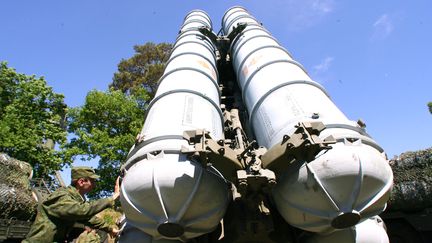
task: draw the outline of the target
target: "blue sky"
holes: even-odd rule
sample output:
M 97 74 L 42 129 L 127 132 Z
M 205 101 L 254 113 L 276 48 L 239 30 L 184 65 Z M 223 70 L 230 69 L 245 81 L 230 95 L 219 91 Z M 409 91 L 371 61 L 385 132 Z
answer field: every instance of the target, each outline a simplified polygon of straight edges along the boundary
M 347 1 L 325 0 L 265 0 L 236 1 L 218 0 L 170 1 L 166 0 L 150 1 L 126 0 L 121 1 L 109 0 L 78 0 L 70 1 L 48 0 L 35 1 L 13 0 L 0 3 L 0 61 L 6 61 L 20 73 L 44 76 L 55 92 L 63 93 L 68 106 L 78 106 L 83 104 L 87 92 L 93 89 L 106 90 L 121 59 L 132 57 L 134 45 L 149 42 L 174 42 L 185 14 L 194 9 L 202 9 L 212 17 L 214 32 L 219 31 L 222 16 L 229 7 L 240 5 L 248 9 L 309 72 L 313 79 L 321 83 L 341 110 L 352 120 L 362 119 L 367 125 L 367 131 L 386 151 L 390 158 L 403 152 L 432 147 L 432 117 L 427 108 L 427 102 L 432 101 L 432 18 L 430 13 L 432 2 L 427 0 L 409 1 Z

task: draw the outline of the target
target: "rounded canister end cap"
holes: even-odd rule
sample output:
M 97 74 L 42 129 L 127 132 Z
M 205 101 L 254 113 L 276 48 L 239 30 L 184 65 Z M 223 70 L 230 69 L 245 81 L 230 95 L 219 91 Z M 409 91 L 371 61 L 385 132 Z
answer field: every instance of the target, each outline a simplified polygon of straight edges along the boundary
M 167 223 L 160 224 L 157 228 L 158 232 L 162 235 L 166 237 L 174 238 L 175 237 L 179 237 L 183 235 L 184 233 L 184 228 L 180 225 L 175 223 L 165 222 Z
M 332 227 L 336 228 L 337 229 L 342 229 L 354 226 L 355 225 L 360 222 L 361 217 L 359 213 L 355 211 L 351 212 L 341 213 L 340 215 L 333 219 L 331 223 Z

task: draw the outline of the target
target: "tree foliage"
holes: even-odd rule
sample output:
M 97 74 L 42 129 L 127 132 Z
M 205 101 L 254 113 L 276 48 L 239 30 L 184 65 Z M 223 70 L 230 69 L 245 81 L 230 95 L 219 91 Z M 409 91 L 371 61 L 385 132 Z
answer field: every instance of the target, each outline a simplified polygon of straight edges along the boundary
M 127 154 L 142 126 L 146 103 L 153 97 L 157 87 L 157 83 L 164 70 L 166 61 L 169 57 L 172 45 L 167 43 L 156 44 L 149 42 L 143 45 L 134 45 L 135 55 L 128 59 L 122 59 L 118 65 L 118 72 L 114 73 L 113 82 L 109 85 L 110 90 L 106 92 L 92 91 L 87 94 L 86 100 L 83 106 L 71 109 L 68 115 L 68 131 L 74 136 L 64 148 L 65 161 L 73 161 L 79 154 L 83 160 L 91 160 L 95 159 L 99 161 L 98 172 L 101 177 L 98 188 L 102 193 L 93 196 L 101 196 L 110 192 L 113 188 L 114 182 L 119 173 L 119 167 L 126 158 Z
M 167 60 L 168 60 L 172 45 L 167 43 L 154 44 L 154 43 L 149 42 L 143 45 L 137 45 L 133 47 L 136 53 L 132 58 L 124 59 L 118 64 L 118 72 L 114 73 L 113 81 L 110 85 L 110 88 L 114 88 L 116 90 L 120 90 L 125 93 L 133 93 L 137 87 L 142 87 L 148 91 L 151 97 L 153 97 L 156 91 L 158 81 L 162 74 Z
M 428 105 L 429 111 L 432 115 L 432 102 L 429 102 Z
M 59 153 L 53 150 L 51 146 L 46 146 L 48 141 L 60 144 L 66 142 L 66 132 L 64 128 L 64 119 L 66 111 L 66 106 L 64 102 L 64 95 L 55 93 L 47 84 L 43 77 L 37 78 L 33 76 L 17 73 L 13 68 L 9 68 L 4 61 L 0 65 L 0 152 L 3 152 L 16 159 L 28 162 L 32 165 L 36 176 L 41 177 L 47 177 L 48 175 L 61 168 L 63 162 Z
M 70 109 L 68 116 L 68 132 L 75 135 L 64 148 L 65 160 L 71 161 L 81 154 L 83 160 L 99 159 L 98 173 L 101 177 L 97 191 L 101 191 L 100 195 L 104 195 L 113 189 L 114 182 L 119 174 L 119 168 L 121 164 L 126 158 L 127 154 L 142 126 L 146 101 L 150 98 L 144 89 L 136 88 L 134 94 L 129 95 L 125 94 L 120 91 L 111 89 L 106 92 L 93 90 L 87 94 L 85 102 L 83 106 Z

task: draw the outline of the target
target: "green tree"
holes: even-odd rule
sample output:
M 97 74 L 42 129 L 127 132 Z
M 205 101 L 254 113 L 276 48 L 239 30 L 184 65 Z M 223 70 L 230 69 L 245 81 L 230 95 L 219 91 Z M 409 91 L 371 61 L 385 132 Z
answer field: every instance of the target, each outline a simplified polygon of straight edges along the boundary
M 432 102 L 429 102 L 428 105 L 429 110 L 432 115 Z
M 98 184 L 101 194 L 92 196 L 99 196 L 107 194 L 111 190 L 115 179 L 119 173 L 120 164 L 125 160 L 127 154 L 143 124 L 145 107 L 147 103 L 155 94 L 158 81 L 162 74 L 173 45 L 166 43 L 156 44 L 149 42 L 143 45 L 134 45 L 135 55 L 128 59 L 122 59 L 118 65 L 118 72 L 114 73 L 113 82 L 109 85 L 110 90 L 106 92 L 92 91 L 87 94 L 86 100 L 83 106 L 71 109 L 68 115 L 68 131 L 74 136 L 64 148 L 65 160 L 71 162 L 80 154 L 83 160 L 99 160 L 98 168 L 101 179 Z
M 142 88 L 136 88 L 134 94 L 128 95 L 112 89 L 106 92 L 93 90 L 87 94 L 85 102 L 83 106 L 70 109 L 68 115 L 68 132 L 76 135 L 63 148 L 66 161 L 73 161 L 79 154 L 83 160 L 99 160 L 98 173 L 101 177 L 98 187 L 100 193 L 97 196 L 105 195 L 110 192 L 119 173 L 119 168 L 121 164 L 126 159 L 127 154 L 142 126 L 146 102 L 149 98 L 147 92 Z
M 150 95 L 150 98 L 154 96 L 157 87 L 157 83 L 162 74 L 165 67 L 165 64 L 169 57 L 170 52 L 172 48 L 172 44 L 165 43 L 155 44 L 148 41 L 146 44 L 133 46 L 136 53 L 132 58 L 124 59 L 118 64 L 118 72 L 114 73 L 113 81 L 110 85 L 110 87 L 128 94 L 134 93 L 135 89 L 142 87 L 148 91 Z
M 64 95 L 55 93 L 47 84 L 43 77 L 38 78 L 18 73 L 13 68 L 9 68 L 6 62 L 0 62 L 0 152 L 3 152 L 17 159 L 29 162 L 33 166 L 35 175 L 39 177 L 48 177 L 48 175 L 61 168 L 64 164 L 59 153 L 45 144 L 52 143 L 63 144 L 66 140 L 66 132 L 63 125 L 66 111 L 66 106 L 64 102 Z

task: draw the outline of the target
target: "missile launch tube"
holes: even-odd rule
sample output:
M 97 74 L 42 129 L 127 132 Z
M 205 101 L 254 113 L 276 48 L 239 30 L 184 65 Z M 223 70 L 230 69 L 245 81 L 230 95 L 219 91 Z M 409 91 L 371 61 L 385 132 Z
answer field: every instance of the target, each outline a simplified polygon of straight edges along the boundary
M 220 98 L 216 65 L 215 50 L 210 40 L 199 32 L 198 28 L 203 26 L 211 29 L 211 20 L 204 11 L 196 10 L 189 13 L 185 18 L 177 39 L 174 45 L 154 98 L 149 104 L 143 128 L 129 154 L 126 162 L 122 168 L 124 175 L 121 188 L 121 203 L 129 225 L 134 228 L 142 231 L 154 239 L 165 239 L 185 241 L 214 230 L 218 225 L 223 216 L 229 200 L 228 188 L 224 179 L 216 169 L 202 166 L 199 162 L 192 159 L 181 153 L 182 146 L 187 148 L 191 146 L 183 137 L 183 132 L 189 130 L 203 129 L 209 132 L 211 137 L 217 140 L 223 139 L 223 118 L 219 102 Z
M 382 149 L 358 124 L 349 120 L 331 100 L 324 88 L 318 83 L 312 80 L 302 65 L 295 60 L 261 24 L 242 7 L 233 7 L 226 12 L 222 20 L 222 28 L 225 35 L 229 35 L 239 24 L 246 24 L 246 28 L 232 41 L 230 48 L 230 57 L 242 92 L 243 100 L 249 113 L 249 121 L 259 145 L 270 148 L 282 142 L 284 135 L 291 135 L 299 122 L 321 121 L 327 128 L 320 133 L 321 140 L 331 135 L 338 141 L 329 151 L 321 153 L 312 162 L 297 161 L 295 168 L 289 166 L 287 160 L 287 171 L 283 174 L 279 171 L 274 171 L 278 176 L 278 183 L 273 192 L 273 197 L 279 211 L 288 223 L 296 227 L 309 231 L 321 233 L 328 233 L 336 230 L 350 227 L 372 216 L 381 213 L 385 208 L 393 178 L 392 173 Z
M 311 243 L 332 243 L 336 242 L 353 243 L 389 243 L 389 239 L 386 232 L 386 228 L 383 220 L 379 216 L 375 216 L 364 221 L 360 223 L 353 227 L 332 233 L 328 235 L 323 235 L 315 234 L 309 235 L 306 239 L 300 242 Z
M 235 7 L 227 11 L 223 19 L 223 30 L 227 35 L 238 23 L 246 23 L 247 27 L 233 42 L 231 46 L 231 56 L 233 64 L 242 93 L 243 99 L 249 111 L 250 123 L 260 145 L 269 148 L 278 143 L 284 134 L 290 134 L 299 121 L 310 119 L 315 115 L 319 116 L 321 120 L 328 120 L 327 125 L 332 121 L 342 122 L 347 125 L 354 126 L 337 107 L 333 104 L 322 86 L 310 78 L 302 65 L 293 59 L 291 55 L 279 44 L 275 38 L 241 7 Z M 274 104 L 283 104 L 288 103 L 288 107 L 282 107 Z

